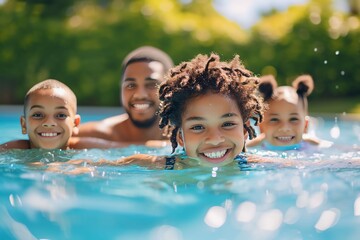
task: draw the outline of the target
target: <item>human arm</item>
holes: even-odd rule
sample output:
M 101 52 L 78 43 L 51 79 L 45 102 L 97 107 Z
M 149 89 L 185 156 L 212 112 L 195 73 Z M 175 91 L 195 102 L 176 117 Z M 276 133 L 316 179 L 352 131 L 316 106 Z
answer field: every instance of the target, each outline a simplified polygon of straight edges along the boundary
M 170 145 L 170 141 L 166 140 L 149 140 L 145 142 L 145 144 L 141 142 L 128 142 L 112 141 L 100 138 L 92 137 L 71 137 L 69 141 L 69 147 L 72 149 L 80 149 L 97 148 L 101 149 L 118 148 L 122 148 L 127 147 L 131 145 L 143 145 L 147 147 L 158 148 L 166 147 L 166 146 Z
M 30 144 L 29 140 L 25 140 L 26 139 L 22 140 L 15 140 L 4 143 L 0 145 L 0 150 L 18 149 L 30 149 Z
M 262 133 L 255 138 L 247 141 L 246 143 L 246 147 L 254 147 L 259 145 L 263 142 L 265 138 L 265 134 L 263 133 Z
M 28 163 L 28 165 L 36 168 L 41 167 L 45 167 L 46 171 L 53 172 L 68 174 L 82 174 L 96 171 L 96 167 L 107 166 L 137 165 L 154 169 L 164 169 L 166 162 L 166 157 L 162 156 L 153 156 L 145 154 L 136 154 L 131 156 L 121 158 L 116 160 L 112 160 L 102 159 L 95 161 L 88 159 L 75 159 L 69 160 L 65 162 L 53 162 L 49 163 L 39 162 L 34 162 Z
M 72 149 L 80 149 L 97 148 L 101 149 L 118 148 L 128 147 L 132 143 L 129 143 L 113 141 L 108 140 L 94 137 L 71 137 L 69 141 L 69 147 Z
M 325 140 L 312 136 L 308 135 L 309 134 L 304 134 L 303 136 L 303 140 L 306 142 L 310 143 L 310 144 L 318 146 L 320 148 L 328 148 L 332 146 L 333 144 L 333 142 Z

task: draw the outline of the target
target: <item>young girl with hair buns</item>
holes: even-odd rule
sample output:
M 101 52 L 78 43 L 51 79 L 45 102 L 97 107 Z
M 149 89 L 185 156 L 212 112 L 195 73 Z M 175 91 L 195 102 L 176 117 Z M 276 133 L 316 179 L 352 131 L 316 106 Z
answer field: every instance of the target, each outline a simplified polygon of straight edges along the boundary
M 292 86 L 278 86 L 274 76 L 270 75 L 267 75 L 260 78 L 259 91 L 264 98 L 264 102 L 268 104 L 268 108 L 265 112 L 263 122 L 259 123 L 260 135 L 247 143 L 248 147 L 258 146 L 260 145 L 267 150 L 283 151 L 288 150 L 300 150 L 305 148 L 310 145 L 322 146 L 322 141 L 313 137 L 309 137 L 306 135 L 309 123 L 308 108 L 308 104 L 307 97 L 310 95 L 314 88 L 314 83 L 312 77 L 309 75 L 300 75 L 292 82 Z

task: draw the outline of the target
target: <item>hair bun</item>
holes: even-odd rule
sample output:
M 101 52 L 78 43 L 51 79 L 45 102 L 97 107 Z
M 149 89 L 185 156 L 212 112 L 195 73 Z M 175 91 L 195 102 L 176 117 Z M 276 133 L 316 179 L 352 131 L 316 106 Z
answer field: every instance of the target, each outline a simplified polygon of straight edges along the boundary
M 300 75 L 293 81 L 292 85 L 296 90 L 299 95 L 304 96 L 309 96 L 312 92 L 314 88 L 314 82 L 311 76 L 309 75 Z
M 277 83 L 273 75 L 266 75 L 261 77 L 260 76 L 260 80 L 259 87 L 258 88 L 261 94 L 262 94 L 265 101 L 269 100 L 272 96 L 274 92 L 274 91 L 277 87 Z

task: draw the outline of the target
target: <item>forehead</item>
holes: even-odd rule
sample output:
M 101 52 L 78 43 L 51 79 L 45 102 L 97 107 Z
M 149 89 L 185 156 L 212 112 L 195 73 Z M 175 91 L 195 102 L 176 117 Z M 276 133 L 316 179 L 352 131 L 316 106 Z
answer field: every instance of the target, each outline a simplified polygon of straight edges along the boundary
M 304 113 L 304 109 L 300 101 L 295 102 L 297 103 L 290 102 L 284 99 L 278 100 L 280 99 L 275 99 L 277 100 L 272 100 L 268 102 L 269 106 L 269 109 L 264 113 L 267 114 L 272 114 L 293 113 Z
M 53 88 L 51 89 L 39 89 L 35 91 L 29 95 L 27 105 L 27 109 L 34 105 L 38 105 L 46 107 L 47 106 L 66 106 L 70 109 L 74 111 L 75 111 L 76 107 L 74 102 L 72 98 L 68 92 L 62 88 Z
M 296 91 L 293 87 L 285 86 L 281 86 L 276 89 L 274 93 L 275 99 L 276 100 L 281 101 L 285 101 L 293 104 L 297 104 L 299 101 L 300 100 L 298 95 Z
M 214 116 L 217 114 L 221 115 L 228 113 L 236 113 L 240 115 L 240 112 L 236 103 L 231 97 L 225 95 L 210 93 L 190 99 L 186 104 L 185 109 L 183 116 L 191 115 L 198 116 Z
M 155 78 L 162 78 L 165 71 L 163 64 L 157 61 L 149 61 L 151 62 L 144 61 L 140 61 L 138 62 L 133 62 L 128 65 L 127 66 L 124 73 L 124 78 L 140 75 L 153 75 L 157 77 Z

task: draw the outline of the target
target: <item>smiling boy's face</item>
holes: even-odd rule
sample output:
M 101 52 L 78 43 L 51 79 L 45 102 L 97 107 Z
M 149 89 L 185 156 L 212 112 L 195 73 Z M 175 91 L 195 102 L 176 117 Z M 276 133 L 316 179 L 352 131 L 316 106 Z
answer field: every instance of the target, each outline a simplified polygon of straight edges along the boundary
M 71 102 L 71 98 L 63 88 L 54 88 L 52 89 L 40 89 L 32 93 L 29 97 L 25 110 L 25 116 L 21 116 L 21 123 L 24 135 L 26 132 L 29 137 L 31 148 L 56 149 L 68 149 L 68 142 L 74 130 L 77 131 L 77 126 L 80 122 L 80 117 L 76 113 L 76 103 Z
M 188 157 L 198 159 L 201 165 L 210 166 L 222 166 L 231 163 L 234 159 L 242 150 L 244 146 L 244 135 L 245 133 L 243 120 L 241 114 L 235 101 L 226 96 L 218 94 L 209 93 L 192 99 L 188 103 L 182 116 L 182 120 L 181 131 L 178 135 L 178 141 L 180 145 L 184 147 Z

